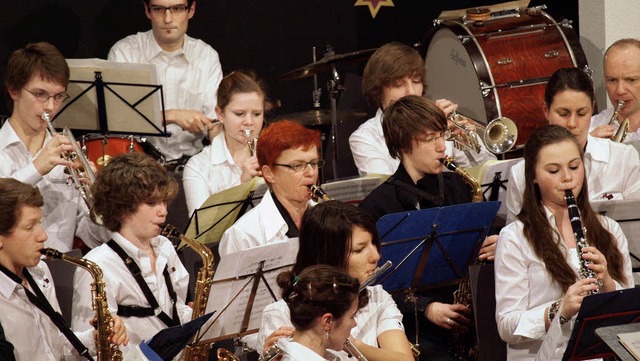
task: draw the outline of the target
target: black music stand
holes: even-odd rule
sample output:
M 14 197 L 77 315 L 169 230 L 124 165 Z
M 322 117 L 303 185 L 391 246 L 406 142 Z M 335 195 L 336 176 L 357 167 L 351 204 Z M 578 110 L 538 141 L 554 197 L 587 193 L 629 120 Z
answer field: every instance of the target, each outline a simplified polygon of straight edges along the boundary
M 480 202 L 391 214 L 382 217 L 376 224 L 381 237 L 381 263 L 390 260 L 396 266 L 379 281 L 384 289 L 391 293 L 407 290 L 418 291 L 457 283 L 468 274 L 468 268 L 474 261 L 500 206 L 500 202 Z
M 256 177 L 251 181 L 212 195 L 205 201 L 201 207 L 195 210 L 191 216 L 186 230 L 184 233 L 186 237 L 205 244 L 218 243 L 226 230 L 248 210 L 258 204 L 264 194 L 268 189 L 265 183 L 261 183 L 261 178 Z
M 577 316 L 571 336 L 563 356 L 563 360 L 582 360 L 615 356 L 615 354 L 603 340 L 599 339 L 595 332 L 597 328 L 640 322 L 640 305 L 638 301 L 640 297 L 640 288 L 631 288 L 612 292 L 603 293 L 585 297 Z
M 201 316 L 190 321 L 182 325 L 173 326 L 159 331 L 149 340 L 140 344 L 141 349 L 146 356 L 149 357 L 146 352 L 148 347 L 155 355 L 150 355 L 159 357 L 163 360 L 171 360 L 176 356 L 186 347 L 189 342 L 200 329 L 213 315 L 215 311 Z
M 59 128 L 66 127 L 72 129 L 88 131 L 97 131 L 101 134 L 127 134 L 157 136 L 170 136 L 166 129 L 162 85 L 155 85 L 155 66 L 148 64 L 126 64 L 95 59 L 68 59 L 71 72 L 71 78 L 68 89 L 71 99 L 61 108 L 52 121 L 53 125 Z M 130 82 L 137 79 L 140 83 Z

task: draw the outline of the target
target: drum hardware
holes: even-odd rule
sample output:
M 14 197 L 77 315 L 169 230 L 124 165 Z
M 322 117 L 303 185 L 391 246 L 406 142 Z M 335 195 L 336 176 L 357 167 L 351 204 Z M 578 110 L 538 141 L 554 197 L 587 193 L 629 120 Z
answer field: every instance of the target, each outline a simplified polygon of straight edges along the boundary
M 509 36 L 513 36 L 529 34 L 534 32 L 538 32 L 546 30 L 549 28 L 562 26 L 572 28 L 572 21 L 567 19 L 563 19 L 563 20 L 554 24 L 546 24 L 530 25 L 499 30 L 486 32 L 481 34 L 459 35 L 460 40 L 474 38 L 493 38 Z
M 544 54 L 545 58 L 554 58 L 558 56 L 559 56 L 559 51 L 555 50 L 551 50 L 553 51 L 549 51 Z
M 513 62 L 511 58 L 503 58 L 505 59 L 501 59 L 496 62 L 500 65 L 507 65 L 512 63 Z
M 546 84 L 551 77 L 542 77 L 540 78 L 528 79 L 524 80 L 520 80 L 494 85 L 489 85 L 485 83 L 481 84 L 481 88 L 483 91 L 483 95 L 485 90 L 489 90 L 497 88 L 511 88 L 542 84 Z

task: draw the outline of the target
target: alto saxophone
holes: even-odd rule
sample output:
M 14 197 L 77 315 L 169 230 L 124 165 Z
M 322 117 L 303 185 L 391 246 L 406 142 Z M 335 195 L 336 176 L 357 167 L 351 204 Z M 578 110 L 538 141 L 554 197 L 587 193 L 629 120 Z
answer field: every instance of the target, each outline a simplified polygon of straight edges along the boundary
M 570 221 L 576 242 L 576 249 L 579 260 L 580 267 L 579 268 L 579 274 L 581 278 L 596 278 L 596 275 L 594 271 L 587 266 L 593 262 L 589 260 L 582 258 L 582 249 L 588 246 L 587 240 L 585 235 L 586 230 L 582 225 L 578 207 L 574 196 L 572 190 L 565 190 L 565 199 L 567 204 Z M 588 292 L 589 295 L 595 294 L 599 293 L 599 288 Z
M 316 185 L 309 186 L 309 190 L 311 194 L 312 199 L 317 202 L 317 201 L 321 200 L 325 201 L 329 201 L 333 200 L 321 187 Z
M 450 351 L 454 358 L 461 361 L 474 360 L 479 360 L 479 355 L 475 332 L 474 333 L 472 326 L 469 330 L 465 335 L 455 331 L 451 333 Z M 464 182 L 468 184 L 472 189 L 472 202 L 479 202 L 483 201 L 483 194 L 481 186 L 479 182 L 465 171 L 457 166 L 450 157 L 445 157 L 442 161 L 444 166 L 461 176 Z M 466 306 L 473 315 L 472 305 L 472 300 L 471 285 L 468 273 L 460 282 L 457 290 L 453 293 L 454 304 L 462 304 Z M 472 322 L 471 326 L 475 324 Z
M 94 281 L 91 285 L 92 287 L 92 306 L 95 313 L 95 323 L 96 327 L 95 336 L 95 340 L 97 356 L 97 361 L 119 361 L 123 360 L 122 353 L 117 346 L 110 341 L 111 335 L 113 331 L 114 321 L 109 311 L 102 271 L 98 265 L 94 262 L 83 258 L 77 258 L 68 256 L 52 248 L 44 248 L 40 252 L 48 258 L 55 259 L 60 259 L 86 270 L 90 273 Z
M 178 238 L 189 246 L 200 255 L 203 265 L 198 272 L 194 293 L 192 320 L 205 314 L 212 282 L 213 282 L 215 260 L 212 251 L 206 245 L 190 239 L 186 237 L 173 226 L 166 224 L 163 228 L 161 234 L 165 236 L 169 236 Z M 191 344 L 186 346 L 183 356 L 183 360 L 188 361 L 205 361 L 209 359 L 209 352 L 213 343 L 197 344 L 197 340 L 199 332 L 193 338 Z

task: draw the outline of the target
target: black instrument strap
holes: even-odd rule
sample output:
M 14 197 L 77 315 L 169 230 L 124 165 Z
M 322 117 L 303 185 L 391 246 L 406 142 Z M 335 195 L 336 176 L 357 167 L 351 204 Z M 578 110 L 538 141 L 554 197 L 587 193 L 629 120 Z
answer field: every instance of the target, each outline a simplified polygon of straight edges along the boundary
M 425 200 L 429 201 L 435 205 L 440 206 L 444 204 L 444 185 L 443 176 L 441 172 L 438 175 L 439 196 L 434 196 L 412 184 L 396 179 L 392 176 L 388 178 L 386 182 L 390 184 L 398 186 L 416 195 Z
M 82 343 L 69 327 L 65 323 L 63 317 L 59 312 L 55 311 L 31 275 L 25 267 L 23 270 L 23 275 L 33 290 L 33 292 L 24 286 L 24 289 L 29 301 L 49 317 L 50 319 L 69 341 L 79 354 L 89 360 L 93 361 L 86 346 Z M 0 263 L 0 270 L 19 285 L 22 285 L 22 280 L 15 274 L 2 265 Z
M 169 317 L 164 311 L 160 309 L 159 304 L 143 277 L 140 269 L 136 262 L 113 240 L 106 243 L 111 249 L 115 251 L 125 264 L 136 281 L 149 303 L 150 307 L 118 305 L 118 315 L 124 317 L 147 317 L 155 315 L 164 323 L 169 327 L 181 324 L 178 316 L 176 307 L 177 297 L 176 293 L 173 288 L 167 266 L 166 264 L 163 273 L 168 292 L 173 304 L 173 317 Z M 159 313 L 155 312 L 159 309 Z

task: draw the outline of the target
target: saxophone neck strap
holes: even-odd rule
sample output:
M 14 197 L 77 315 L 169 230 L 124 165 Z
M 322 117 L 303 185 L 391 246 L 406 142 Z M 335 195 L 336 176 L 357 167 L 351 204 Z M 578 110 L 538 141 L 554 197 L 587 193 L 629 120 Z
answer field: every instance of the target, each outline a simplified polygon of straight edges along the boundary
M 24 289 L 28 300 L 41 311 L 49 317 L 54 324 L 63 334 L 69 341 L 79 354 L 89 360 L 93 361 L 86 346 L 82 343 L 69 327 L 65 323 L 63 316 L 53 308 L 31 275 L 25 267 L 22 273 L 33 291 L 33 292 L 26 287 Z M 0 271 L 2 272 L 18 284 L 22 286 L 22 279 L 17 275 L 0 264 Z
M 118 304 L 118 309 L 117 314 L 122 317 L 145 317 L 156 316 L 168 327 L 180 325 L 180 320 L 178 316 L 176 307 L 177 297 L 170 278 L 167 265 L 166 264 L 163 273 L 168 292 L 172 301 L 172 317 L 166 314 L 159 306 L 159 304 L 142 275 L 140 268 L 137 264 L 113 239 L 106 243 L 122 260 L 138 284 L 148 302 L 151 307 L 146 307 L 126 305 L 122 305 Z
M 438 177 L 438 196 L 435 196 L 421 189 L 416 185 L 397 179 L 392 176 L 388 178 L 386 182 L 393 185 L 397 186 L 416 195 L 420 198 L 430 202 L 437 206 L 440 206 L 444 204 L 444 182 L 442 173 L 439 173 L 437 177 Z

